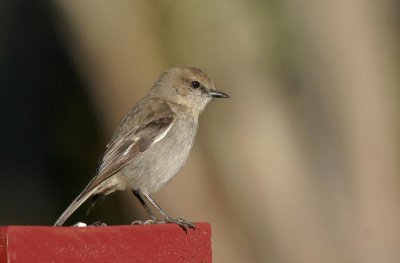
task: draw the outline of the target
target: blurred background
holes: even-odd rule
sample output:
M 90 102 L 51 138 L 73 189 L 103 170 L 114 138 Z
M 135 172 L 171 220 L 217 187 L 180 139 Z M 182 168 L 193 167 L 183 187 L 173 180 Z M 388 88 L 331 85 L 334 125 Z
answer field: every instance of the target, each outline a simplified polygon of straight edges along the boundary
M 0 180 L 0 225 L 51 225 L 94 175 L 96 164 L 108 140 L 128 109 L 143 96 L 162 71 L 174 65 L 191 65 L 200 67 L 212 77 L 217 88 L 231 94 L 231 99 L 214 101 L 202 115 L 197 139 L 187 164 L 173 181 L 152 197 L 173 216 L 179 216 L 192 221 L 206 221 L 212 223 L 213 262 L 400 262 L 400 128 L 399 124 L 400 44 L 400 2 L 388 0 L 377 1 L 345 0 L 332 1 L 252 0 L 215 1 L 77 0 L 16 0 L 0 2 Z M 86 218 L 87 205 L 80 208 L 68 222 L 104 220 L 107 224 L 128 224 L 134 219 L 147 219 L 144 210 L 127 190 L 111 195 Z

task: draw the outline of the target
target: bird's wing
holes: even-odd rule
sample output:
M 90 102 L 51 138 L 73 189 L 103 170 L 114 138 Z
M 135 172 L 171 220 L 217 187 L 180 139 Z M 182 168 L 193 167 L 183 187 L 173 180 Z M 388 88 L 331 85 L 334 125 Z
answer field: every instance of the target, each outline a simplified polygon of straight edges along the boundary
M 128 113 L 123 122 L 116 131 L 109 144 L 107 145 L 106 150 L 99 164 L 97 174 L 82 192 L 70 205 L 63 213 L 56 222 L 54 226 L 61 226 L 76 209 L 88 198 L 97 192 L 97 188 L 101 183 L 113 175 L 125 166 L 137 156 L 165 137 L 172 126 L 176 118 L 168 104 L 162 101 L 157 101 L 144 99 Z
M 108 145 L 100 163 L 99 164 L 97 174 L 89 184 L 85 190 L 86 194 L 96 187 L 102 182 L 120 170 L 139 154 L 145 151 L 150 147 L 165 137 L 168 132 L 171 128 L 175 120 L 175 115 L 167 104 L 164 102 L 162 103 L 150 104 L 148 110 L 134 109 L 134 116 L 126 117 L 120 129 L 116 131 L 113 137 Z

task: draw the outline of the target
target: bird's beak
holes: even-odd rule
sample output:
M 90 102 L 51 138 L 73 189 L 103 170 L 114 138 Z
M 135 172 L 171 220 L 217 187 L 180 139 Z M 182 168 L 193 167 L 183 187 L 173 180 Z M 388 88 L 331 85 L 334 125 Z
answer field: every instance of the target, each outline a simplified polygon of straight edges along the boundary
M 221 91 L 215 90 L 210 90 L 209 94 L 214 98 L 228 98 L 231 97 L 227 94 Z

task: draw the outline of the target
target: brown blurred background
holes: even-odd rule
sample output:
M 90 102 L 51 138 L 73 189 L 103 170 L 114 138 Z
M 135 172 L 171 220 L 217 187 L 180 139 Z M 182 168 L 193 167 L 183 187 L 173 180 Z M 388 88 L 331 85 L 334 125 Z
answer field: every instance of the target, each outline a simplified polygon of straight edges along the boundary
M 400 262 L 400 131 L 399 120 L 400 2 L 387 0 L 379 1 L 275 1 L 186 1 L 24 0 L 0 1 L 0 177 L 0 224 L 30 224 L 51 225 L 94 175 L 96 163 L 114 129 L 130 106 L 142 97 L 160 73 L 171 66 L 184 64 L 200 67 L 212 77 L 217 88 L 231 94 L 231 100 L 214 101 L 202 115 L 197 139 L 189 160 L 177 177 L 153 197 L 172 215 L 195 221 L 210 221 L 213 231 L 213 256 L 215 262 Z M 80 221 L 91 222 L 100 219 L 110 224 L 127 224 L 134 219 L 146 219 L 144 212 L 129 191 L 111 195 L 86 218 L 84 206 L 69 220 L 70 224 Z

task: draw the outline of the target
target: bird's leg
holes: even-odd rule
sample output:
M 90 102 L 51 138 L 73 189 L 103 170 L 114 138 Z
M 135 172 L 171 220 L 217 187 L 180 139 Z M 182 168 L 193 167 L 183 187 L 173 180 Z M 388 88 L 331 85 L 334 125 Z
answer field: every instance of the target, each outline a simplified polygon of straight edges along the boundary
M 152 212 L 144 200 L 142 195 L 139 190 L 132 190 L 132 192 L 139 201 L 146 211 L 147 213 L 151 218 L 151 220 L 144 221 L 133 221 L 132 224 L 153 224 L 161 222 L 157 219 L 157 218 Z
M 188 221 L 181 218 L 173 218 L 168 215 L 148 194 L 146 194 L 142 196 L 144 196 L 158 211 L 164 218 L 166 223 L 174 223 L 178 224 L 187 234 L 187 228 L 195 229 L 195 225 L 192 223 Z

